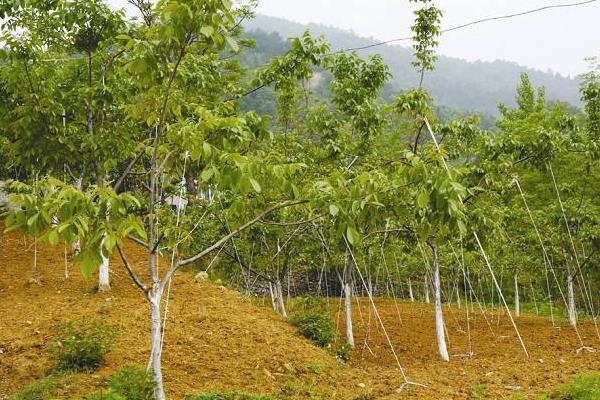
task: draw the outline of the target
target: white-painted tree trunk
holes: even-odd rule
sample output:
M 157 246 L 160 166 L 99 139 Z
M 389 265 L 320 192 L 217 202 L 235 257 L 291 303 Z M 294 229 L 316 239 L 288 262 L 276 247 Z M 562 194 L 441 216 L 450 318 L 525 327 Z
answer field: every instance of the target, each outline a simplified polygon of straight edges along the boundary
M 570 270 L 568 270 L 567 277 L 567 302 L 568 314 L 569 322 L 571 326 L 576 326 L 577 322 L 576 310 L 574 292 L 574 278 Z
M 514 276 L 515 291 L 515 295 L 514 299 L 515 303 L 514 305 L 515 311 L 515 316 L 518 317 L 520 316 L 520 303 L 519 290 L 518 277 L 516 273 Z
M 109 258 L 105 256 L 103 249 L 104 239 L 102 239 L 100 246 L 101 262 L 99 268 L 99 272 L 98 291 L 106 291 L 110 290 L 109 267 Z
M 411 280 L 410 278 L 408 279 L 409 295 L 410 301 L 413 302 L 415 301 L 412 286 Z
M 352 311 L 352 262 L 350 258 L 347 253 L 343 275 L 343 287 L 344 297 L 345 313 L 346 335 L 346 339 L 348 344 L 353 347 L 355 345 L 353 332 Z
M 156 385 L 154 390 L 155 400 L 164 400 L 166 398 L 163 387 L 163 380 L 161 364 L 162 323 L 160 306 L 161 296 L 159 285 L 155 284 L 153 289 L 149 295 L 149 300 L 151 311 L 151 354 L 149 362 L 149 367 L 152 371 Z
M 445 361 L 449 361 L 449 357 L 445 337 L 444 323 L 442 307 L 441 292 L 441 285 L 438 252 L 437 244 L 432 244 L 433 256 L 433 265 L 434 269 L 433 274 L 433 280 L 434 300 L 435 316 L 436 336 L 440 357 Z
M 287 318 L 287 312 L 285 306 L 283 293 L 281 280 L 278 277 L 276 281 L 275 289 L 277 293 L 277 302 L 278 310 L 281 316 L 285 318 Z
M 424 276 L 424 293 L 425 301 L 426 303 L 430 303 L 430 291 L 428 279 L 426 273 Z
M 277 312 L 277 307 L 276 303 L 275 294 L 273 289 L 273 285 L 270 281 L 269 283 L 269 290 L 271 298 L 272 307 L 275 312 Z
M 76 239 L 76 240 L 72 245 L 72 252 L 74 256 L 76 256 L 80 253 L 81 249 L 81 244 L 80 239 Z M 76 179 L 74 183 L 75 188 L 79 191 L 83 191 L 82 190 L 83 181 L 81 177 L 77 179 Z

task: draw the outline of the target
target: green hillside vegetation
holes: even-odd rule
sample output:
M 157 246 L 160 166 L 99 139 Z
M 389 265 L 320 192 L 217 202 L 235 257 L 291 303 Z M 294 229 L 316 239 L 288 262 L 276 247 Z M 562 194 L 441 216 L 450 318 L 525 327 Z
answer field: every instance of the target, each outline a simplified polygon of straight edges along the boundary
M 527 73 L 535 87 L 545 86 L 548 100 L 565 102 L 578 107 L 581 103 L 579 91 L 580 80 L 562 76 L 556 73 L 544 72 L 520 66 L 515 63 L 506 61 L 482 62 L 472 62 L 450 57 L 440 56 L 436 64 L 436 70 L 429 74 L 424 86 L 433 96 L 437 104 L 463 112 L 475 112 L 499 116 L 497 108 L 498 103 L 514 106 L 514 90 L 522 73 Z M 256 62 L 264 62 L 286 48 L 285 39 L 302 35 L 308 29 L 314 36 L 325 35 L 333 51 L 364 46 L 379 42 L 375 39 L 361 37 L 352 32 L 333 27 L 316 24 L 303 25 L 284 19 L 260 14 L 244 23 L 249 36 L 254 38 L 258 44 L 256 52 L 250 57 Z M 385 45 L 358 51 L 361 56 L 381 54 L 385 63 L 389 66 L 392 77 L 389 90 L 404 90 L 414 87 L 418 82 L 418 74 L 410 64 L 413 58 L 412 49 L 407 45 Z

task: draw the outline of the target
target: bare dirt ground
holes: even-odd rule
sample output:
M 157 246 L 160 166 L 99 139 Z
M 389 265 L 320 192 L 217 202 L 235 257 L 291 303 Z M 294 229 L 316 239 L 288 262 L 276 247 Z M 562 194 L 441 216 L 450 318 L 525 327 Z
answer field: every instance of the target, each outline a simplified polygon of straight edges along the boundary
M 175 399 L 203 391 L 239 391 L 274 395 L 294 399 L 354 399 L 361 395 L 371 395 L 377 399 L 467 399 L 484 392 L 489 399 L 510 399 L 517 393 L 531 399 L 536 393 L 546 393 L 583 372 L 600 369 L 600 354 L 576 350 L 581 347 L 574 331 L 561 321 L 561 328 L 554 328 L 548 319 L 528 315 L 516 319 L 531 358 L 526 358 L 507 317 L 487 309 L 488 324 L 476 306 L 469 324 L 474 354 L 472 358 L 460 357 L 469 351 L 465 308 L 444 308 L 452 362 L 446 363 L 438 360 L 435 343 L 432 305 L 400 302 L 397 309 L 392 299 L 377 299 L 377 306 L 407 376 L 428 387 L 413 387 L 398 393 L 402 378 L 367 299 L 359 299 L 361 307 L 355 311 L 357 345 L 350 365 L 340 364 L 328 350 L 317 348 L 296 333 L 295 329 L 268 309 L 254 304 L 236 292 L 208 282 L 195 282 L 192 274 L 183 272 L 175 276 L 171 293 L 163 355 L 165 382 L 168 395 Z M 112 291 L 96 294 L 93 281 L 84 281 L 76 267 L 69 265 L 70 277 L 65 280 L 63 247 L 38 246 L 38 274 L 33 273 L 33 241 L 12 233 L 0 235 L 0 297 L 3 307 L 0 317 L 0 397 L 14 392 L 32 380 L 46 375 L 53 365 L 44 350 L 55 325 L 82 317 L 101 318 L 118 327 L 120 334 L 103 367 L 91 374 L 76 374 L 56 398 L 71 398 L 100 388 L 111 373 L 127 364 L 145 365 L 149 349 L 148 307 L 141 293 L 131 283 L 119 260 L 112 259 Z M 593 323 L 582 323 L 579 329 L 585 345 L 600 348 Z M 144 249 L 128 243 L 125 250 L 140 272 L 144 272 Z M 337 300 L 332 299 L 332 316 L 337 317 Z

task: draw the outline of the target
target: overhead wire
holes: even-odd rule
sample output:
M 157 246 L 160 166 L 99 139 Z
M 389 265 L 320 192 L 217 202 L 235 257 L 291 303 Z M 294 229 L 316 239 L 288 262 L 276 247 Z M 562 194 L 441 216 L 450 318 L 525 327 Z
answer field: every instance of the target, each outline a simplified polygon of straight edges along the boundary
M 553 9 L 570 8 L 587 5 L 589 4 L 598 2 L 598 0 L 587 0 L 578 2 L 558 4 L 554 5 L 549 5 L 537 8 L 509 14 L 479 19 L 440 30 L 441 34 L 450 32 L 462 29 L 487 22 L 499 20 L 503 20 L 512 18 L 536 13 Z M 337 53 L 363 50 L 393 43 L 412 40 L 414 36 L 408 36 L 377 42 L 366 45 L 342 49 L 335 51 L 326 55 L 332 55 Z M 59 58 L 40 59 L 39 61 L 50 62 L 54 62 L 78 60 L 85 60 L 86 58 L 80 55 L 71 57 Z M 258 68 L 268 65 L 268 64 L 255 67 Z
M 485 18 L 476 20 L 447 28 L 440 31 L 441 34 L 450 32 L 487 22 L 512 18 L 522 16 L 552 9 L 571 7 L 576 7 L 596 2 L 599 0 L 588 0 L 580 2 L 553 5 L 550 5 L 515 13 L 492 17 Z M 363 46 L 339 50 L 344 52 L 362 50 L 398 42 L 412 40 L 413 36 L 407 36 L 383 41 Z

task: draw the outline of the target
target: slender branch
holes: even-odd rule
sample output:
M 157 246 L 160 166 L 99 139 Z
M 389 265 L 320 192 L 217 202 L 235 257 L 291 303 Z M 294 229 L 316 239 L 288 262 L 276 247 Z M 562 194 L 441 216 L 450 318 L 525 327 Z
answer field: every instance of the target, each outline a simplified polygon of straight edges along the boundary
M 387 238 L 388 233 L 397 232 L 406 232 L 410 233 L 409 229 L 403 228 L 390 228 L 392 229 L 387 229 L 370 232 L 364 236 L 364 239 L 372 235 L 385 234 Z
M 142 282 L 137 275 L 133 270 L 124 253 L 120 246 L 116 243 L 116 247 L 126 269 L 129 275 L 137 287 L 145 293 L 148 293 L 149 290 L 147 286 L 143 283 Z
M 234 255 L 230 253 L 223 249 L 222 253 L 229 257 L 233 260 L 237 262 L 241 267 L 245 269 L 259 277 L 260 277 L 269 282 L 274 283 L 275 283 L 273 279 L 267 275 L 255 270 L 244 262 L 241 259 L 238 255 Z
M 308 202 L 308 200 L 300 200 L 296 201 L 281 203 L 268 209 L 223 237 L 211 245 L 195 255 L 186 259 L 179 260 L 169 272 L 165 276 L 164 282 L 166 282 L 177 268 L 187 265 L 198 260 L 218 248 L 231 239 L 249 227 L 261 221 L 261 219 L 277 210 L 297 205 L 303 204 Z
M 129 174 L 134 166 L 144 153 L 144 151 L 140 151 L 129 163 L 121 175 L 118 179 L 113 186 L 113 191 L 117 192 L 119 190 L 125 179 Z
M 263 219 L 260 220 L 260 222 L 268 225 L 283 226 L 288 226 L 301 225 L 305 224 L 310 223 L 320 218 L 321 218 L 321 216 L 317 216 L 315 217 L 307 220 L 290 222 L 280 222 L 270 221 Z
M 126 51 L 126 49 L 122 49 L 111 56 L 106 64 L 103 69 L 101 76 L 101 82 L 104 83 L 107 76 L 109 70 L 112 66 L 115 60 Z
M 140 245 L 147 247 L 148 245 L 149 244 L 145 241 L 137 237 L 132 235 L 128 235 L 128 238 Z
M 304 233 L 308 227 L 304 227 L 301 231 L 301 227 L 299 227 L 290 235 L 289 236 L 283 244 L 278 250 L 272 258 L 271 263 L 273 262 L 286 247 L 289 243 L 290 243 L 291 239 L 300 234 Z
M 154 246 L 151 251 L 151 254 L 157 253 L 156 252 L 160 243 L 164 238 L 165 236 L 163 232 L 158 238 Z
M 415 154 L 417 154 L 417 150 L 421 134 L 422 134 L 422 131 L 425 125 L 425 123 L 423 122 L 420 127 L 414 142 L 413 144 L 412 151 Z
M 573 275 L 573 279 L 580 273 L 581 273 L 583 268 L 590 260 L 595 253 L 594 249 L 593 249 L 583 262 L 580 264 L 578 269 Z

